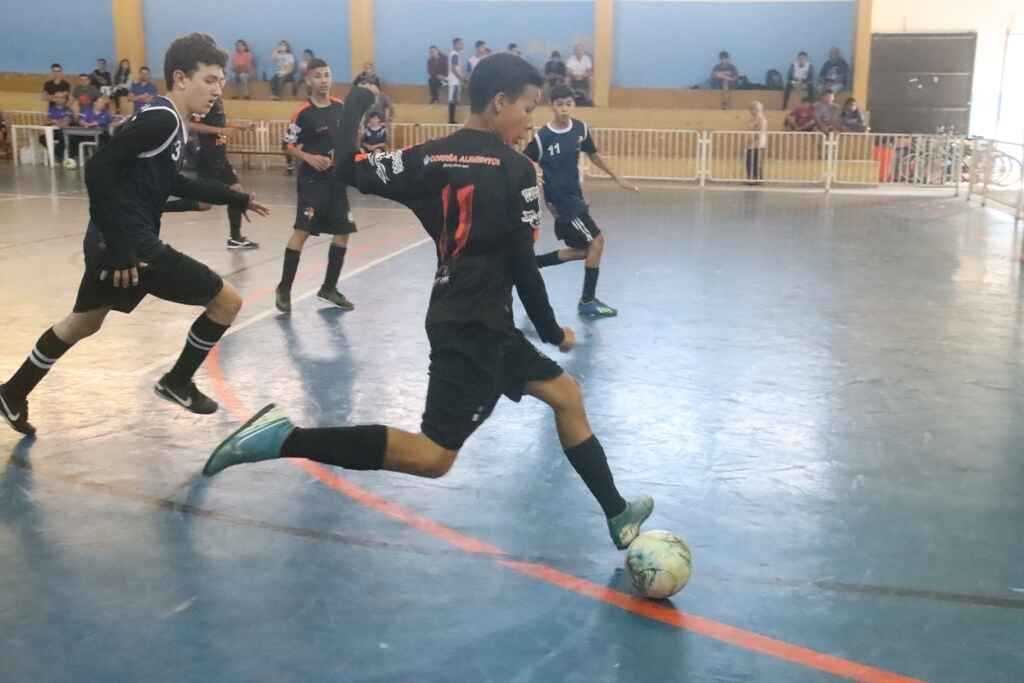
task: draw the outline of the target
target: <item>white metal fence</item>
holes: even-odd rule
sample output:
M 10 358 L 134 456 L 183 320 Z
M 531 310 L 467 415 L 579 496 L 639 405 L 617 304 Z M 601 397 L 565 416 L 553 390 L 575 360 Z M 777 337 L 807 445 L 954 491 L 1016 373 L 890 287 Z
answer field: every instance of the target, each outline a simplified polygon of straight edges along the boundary
M 979 138 L 968 141 L 969 160 L 967 164 L 967 194 L 969 200 L 974 196 L 979 196 L 983 205 L 992 202 L 1010 209 L 1014 211 L 1015 221 L 1024 220 L 1024 144 Z

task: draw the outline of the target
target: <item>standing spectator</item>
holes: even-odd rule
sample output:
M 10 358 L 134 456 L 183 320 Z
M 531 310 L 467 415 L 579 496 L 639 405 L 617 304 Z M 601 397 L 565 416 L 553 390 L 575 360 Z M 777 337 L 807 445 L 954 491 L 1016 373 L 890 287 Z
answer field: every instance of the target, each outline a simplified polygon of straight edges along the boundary
M 867 129 L 863 115 L 855 98 L 849 97 L 846 101 L 840 116 L 840 126 L 842 131 L 847 132 L 855 132 L 862 133 L 867 131 Z
M 751 104 L 749 128 L 752 132 L 751 139 L 747 146 L 746 153 L 746 164 L 747 178 L 754 183 L 758 183 L 763 180 L 763 158 L 768 145 L 767 132 L 768 123 L 764 113 L 763 103 L 755 101 Z
M 136 112 L 148 105 L 158 94 L 157 88 L 151 80 L 151 75 L 149 67 L 143 65 L 139 71 L 139 80 L 132 83 L 128 99 L 132 101 Z
M 56 101 L 55 96 L 59 93 L 67 93 L 70 97 L 71 85 L 65 78 L 61 64 L 55 63 L 51 65 L 51 79 L 46 81 L 43 86 L 42 95 L 42 100 L 52 103 Z
M 386 151 L 388 143 L 388 133 L 385 123 L 384 117 L 380 112 L 372 111 L 367 116 L 365 129 L 361 139 L 360 146 L 363 152 L 368 153 L 379 151 Z
M 114 76 L 111 94 L 115 109 L 119 115 L 121 111 L 120 103 L 122 98 L 130 94 L 131 74 L 131 68 L 129 59 L 122 59 Z
M 565 84 L 567 76 L 566 64 L 563 60 L 559 51 L 555 50 L 551 54 L 549 61 L 545 64 L 544 73 L 545 80 L 544 93 L 545 99 L 550 101 L 550 94 L 552 89 L 557 86 Z
M 816 127 L 815 112 L 815 106 L 811 97 L 805 97 L 800 105 L 788 114 L 784 122 L 784 129 L 788 131 L 803 132 L 813 131 Z
M 272 100 L 280 100 L 284 84 L 291 83 L 294 87 L 296 72 L 296 60 L 289 43 L 283 39 L 272 52 L 272 59 L 275 66 L 275 73 L 271 81 Z
M 471 78 L 472 72 L 476 67 L 480 60 L 487 56 L 490 52 L 485 41 L 479 39 L 475 44 L 475 53 L 468 59 L 466 73 L 467 81 Z
M 84 110 L 91 108 L 93 103 L 101 94 L 99 89 L 91 83 L 89 74 L 82 73 L 79 77 L 79 83 L 72 90 L 72 107 L 79 113 Z
M 468 80 L 467 74 L 465 70 L 465 64 L 462 52 L 464 45 L 462 38 L 457 37 L 452 40 L 452 49 L 448 58 L 449 114 L 449 124 L 455 124 L 456 111 L 460 98 L 464 82 Z
M 731 91 L 735 89 L 736 82 L 739 78 L 739 73 L 737 68 L 731 60 L 730 54 L 726 51 L 719 52 L 719 63 L 714 66 L 711 73 L 711 88 L 722 91 L 721 106 L 722 109 L 727 109 L 731 107 Z
M 107 67 L 106 59 L 98 58 L 96 69 L 90 75 L 90 83 L 99 90 L 101 95 L 110 95 L 112 87 L 112 77 Z
M 835 95 L 831 91 L 827 91 L 821 94 L 819 102 L 814 105 L 814 115 L 817 130 L 827 135 L 828 134 L 839 129 L 840 125 L 839 113 L 834 104 Z
M 834 47 L 829 51 L 829 59 L 825 62 L 820 71 L 820 75 L 822 82 L 822 89 L 837 93 L 848 89 L 850 81 L 850 67 L 846 60 L 842 58 L 840 50 Z
M 367 84 L 376 86 L 378 89 L 381 88 L 381 82 L 379 77 L 375 70 L 375 64 L 372 62 L 366 62 L 363 66 L 363 70 L 357 75 L 353 81 L 353 87 L 358 87 Z
M 593 73 L 593 64 L 591 58 L 585 53 L 583 44 L 577 44 L 574 49 L 574 53 L 566 62 L 566 67 L 569 77 L 569 84 L 572 90 L 576 93 L 578 98 L 582 97 L 585 101 L 589 102 L 591 98 L 591 81 Z
M 254 71 L 253 56 L 246 41 L 241 39 L 236 41 L 234 53 L 232 55 L 231 63 L 238 95 L 245 99 L 250 99 L 249 88 L 249 82 Z
M 815 97 L 814 92 L 815 72 L 813 67 L 806 52 L 801 51 L 794 62 L 789 67 L 786 86 L 784 96 L 783 109 L 788 108 L 788 103 L 791 93 L 794 88 L 800 89 L 801 88 L 805 89 L 807 96 L 813 101 Z
M 437 46 L 430 46 L 427 63 L 428 85 L 430 93 L 430 104 L 435 104 L 439 102 L 441 87 L 448 75 L 447 66 L 447 58 L 440 50 Z

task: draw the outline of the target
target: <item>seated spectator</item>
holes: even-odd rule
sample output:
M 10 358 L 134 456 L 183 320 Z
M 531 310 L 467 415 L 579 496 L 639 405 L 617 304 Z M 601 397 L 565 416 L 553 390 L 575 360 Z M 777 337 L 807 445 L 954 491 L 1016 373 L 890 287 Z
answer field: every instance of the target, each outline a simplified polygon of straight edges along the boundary
M 235 48 L 231 58 L 231 64 L 238 95 L 245 99 L 250 99 L 249 88 L 249 82 L 254 72 L 255 66 L 253 62 L 253 56 L 246 41 L 241 39 L 236 41 Z
M 475 49 L 474 53 L 467 61 L 468 67 L 466 72 L 467 78 L 471 75 L 472 71 L 480 60 L 489 54 L 490 52 L 485 41 L 479 39 L 475 44 Z
M 107 63 L 105 59 L 99 57 L 96 68 L 89 76 L 90 83 L 99 90 L 101 95 L 110 95 L 113 83 L 112 77 L 107 67 Z
M 49 124 L 58 128 L 74 126 L 76 119 L 75 113 L 69 104 L 68 94 L 61 92 L 54 95 L 54 101 L 49 105 L 47 115 Z M 55 141 L 55 157 L 57 161 L 65 160 L 65 151 L 63 135 L 54 135 Z M 71 138 L 68 160 L 67 166 L 71 169 L 75 167 L 74 157 L 76 156 L 79 142 L 77 138 Z M 39 136 L 40 144 L 46 145 L 46 140 L 45 136 Z
M 593 64 L 591 58 L 585 53 L 583 44 L 577 44 L 574 49 L 574 54 L 568 58 L 565 65 L 569 78 L 569 87 L 577 94 L 577 98 L 589 102 L 591 98 L 591 82 L 593 74 Z
M 151 80 L 151 75 L 149 67 L 141 66 L 139 73 L 139 79 L 131 84 L 128 99 L 134 103 L 134 111 L 138 111 L 150 103 L 158 94 L 157 88 Z
M 46 81 L 43 86 L 42 95 L 42 99 L 49 103 L 55 102 L 55 96 L 59 93 L 66 93 L 70 98 L 71 84 L 65 79 L 63 70 L 61 64 L 55 63 L 51 65 L 51 79 Z
M 446 82 L 447 76 L 447 56 L 443 54 L 437 46 L 430 46 L 427 63 L 428 84 L 430 95 L 430 104 L 434 104 L 439 103 L 441 90 L 442 85 Z
M 850 67 L 846 60 L 842 58 L 839 48 L 832 48 L 829 53 L 829 59 L 825 62 L 820 71 L 821 85 L 822 89 L 837 93 L 848 89 L 850 82 Z
M 91 82 L 89 74 L 82 73 L 79 77 L 79 83 L 72 90 L 72 107 L 78 112 L 91 107 L 93 103 L 101 94 L 99 89 Z
M 509 43 L 507 48 L 507 52 L 521 57 L 522 55 L 521 51 L 518 47 L 517 43 Z
M 814 113 L 816 128 L 819 132 L 826 134 L 839 130 L 840 124 L 839 113 L 834 104 L 835 94 L 829 91 L 827 91 L 821 94 L 820 100 L 814 106 Z
M 805 97 L 800 105 L 799 105 L 788 114 L 784 122 L 784 129 L 788 131 L 806 132 L 816 130 L 815 110 L 815 106 L 811 97 Z
M 121 114 L 121 98 L 130 94 L 131 74 L 131 68 L 129 59 L 122 59 L 114 76 L 111 96 L 118 114 Z
M 867 129 L 862 111 L 860 111 L 857 101 L 852 96 L 846 100 L 840 116 L 840 126 L 842 131 L 862 133 L 867 131 Z
M 283 88 L 286 83 L 291 83 L 294 91 L 296 74 L 296 60 L 289 43 L 283 39 L 272 52 L 272 59 L 275 66 L 275 73 L 271 80 L 272 99 L 277 100 L 281 99 Z
M 368 153 L 379 151 L 386 151 L 388 144 L 388 132 L 385 124 L 384 115 L 375 111 L 368 114 L 367 116 L 365 129 L 361 141 L 361 150 Z
M 814 99 L 814 92 L 815 72 L 813 67 L 806 52 L 801 51 L 794 62 L 790 66 L 788 72 L 783 105 L 783 109 L 788 108 L 788 102 L 793 89 L 805 89 L 807 97 Z
M 734 88 L 735 84 L 739 77 L 738 69 L 732 61 L 729 52 L 723 51 L 719 53 L 719 62 L 713 68 L 711 74 L 711 87 L 715 89 L 730 90 Z
M 364 63 L 363 70 L 357 75 L 353 81 L 353 86 L 356 87 L 366 84 L 373 85 L 380 89 L 381 85 L 381 81 L 375 70 L 375 64 L 371 62 Z
M 549 61 L 545 64 L 544 71 L 545 84 L 544 87 L 544 95 L 546 100 L 550 101 L 550 94 L 552 89 L 557 86 L 566 84 L 567 74 L 566 66 L 559 51 L 552 51 Z
M 293 85 L 293 94 L 297 94 L 299 87 L 304 87 L 308 98 L 311 89 L 306 82 L 306 78 L 309 63 L 317 57 L 311 49 L 304 49 L 302 58 L 299 62 L 297 67 L 298 77 L 296 81 Z
M 111 104 L 111 99 L 106 96 L 102 96 L 96 100 L 91 108 L 83 111 L 79 118 L 79 125 L 83 127 L 92 128 L 110 129 L 120 123 L 110 110 Z

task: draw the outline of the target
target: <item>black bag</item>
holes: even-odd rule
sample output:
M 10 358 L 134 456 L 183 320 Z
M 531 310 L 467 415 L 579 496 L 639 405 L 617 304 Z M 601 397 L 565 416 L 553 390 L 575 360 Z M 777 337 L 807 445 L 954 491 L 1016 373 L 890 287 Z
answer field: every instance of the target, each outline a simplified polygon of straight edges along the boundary
M 767 89 L 776 90 L 784 90 L 784 83 L 782 75 L 777 69 L 771 69 L 766 72 L 765 83 Z

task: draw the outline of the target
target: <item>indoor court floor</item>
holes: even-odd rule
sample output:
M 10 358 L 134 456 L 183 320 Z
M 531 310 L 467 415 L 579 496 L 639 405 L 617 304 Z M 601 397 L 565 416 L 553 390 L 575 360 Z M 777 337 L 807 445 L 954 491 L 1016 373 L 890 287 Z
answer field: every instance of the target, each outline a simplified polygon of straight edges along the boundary
M 545 349 L 581 381 L 592 421 L 625 496 L 649 492 L 657 502 L 647 529 L 669 529 L 686 539 L 694 552 L 693 580 L 671 602 L 636 599 L 598 508 L 561 453 L 550 414 L 540 402 L 503 403 L 463 450 L 451 474 L 439 480 L 336 470 L 298 460 L 235 468 L 209 480 L 198 474 L 212 448 L 255 410 L 274 400 L 304 426 L 377 421 L 416 430 L 426 390 L 428 350 L 423 321 L 433 273 L 433 251 L 410 211 L 352 193 L 360 231 L 353 239 L 340 288 L 357 306 L 346 315 L 315 300 L 328 245 L 317 237 L 303 254 L 291 317 L 277 315 L 272 298 L 294 214 L 294 181 L 273 170 L 242 175 L 275 212 L 244 227 L 262 249 L 228 253 L 225 210 L 166 216 L 163 239 L 225 275 L 246 297 L 242 315 L 197 378 L 223 408 L 216 416 L 197 417 L 155 397 L 151 386 L 177 355 L 196 312 L 149 298 L 132 317 L 112 313 L 103 332 L 68 352 L 31 398 L 34 441 L 0 428 L 0 681 L 265 681 L 424 682 L 873 681 L 1018 682 L 1024 680 L 1024 327 L 1018 239 L 1011 217 L 954 198 L 651 187 L 636 195 L 591 182 L 592 213 L 609 238 L 597 294 L 621 311 L 619 318 L 588 322 L 575 315 L 583 269 L 579 263 L 543 270 L 559 320 L 576 328 L 581 345 L 569 355 Z M 88 207 L 79 173 L 0 165 L 0 378 L 9 377 L 47 326 L 69 312 L 79 280 Z M 555 245 L 549 216 L 538 250 Z M 520 309 L 516 316 L 533 340 L 537 337 Z

